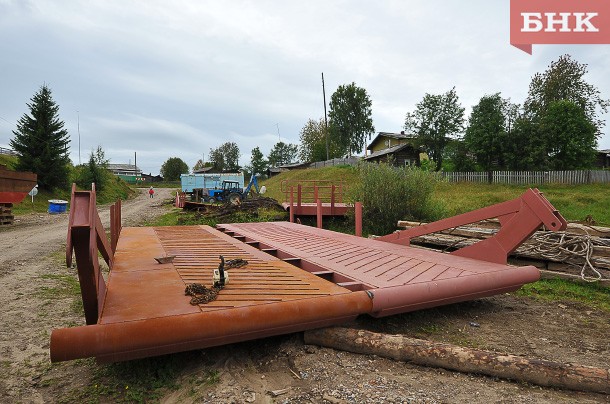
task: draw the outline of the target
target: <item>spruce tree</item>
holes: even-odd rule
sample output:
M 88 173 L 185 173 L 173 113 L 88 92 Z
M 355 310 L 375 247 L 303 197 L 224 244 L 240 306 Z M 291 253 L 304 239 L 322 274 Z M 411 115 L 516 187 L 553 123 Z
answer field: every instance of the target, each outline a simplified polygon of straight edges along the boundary
M 37 174 L 39 187 L 47 190 L 66 187 L 68 183 L 69 167 L 70 160 L 68 154 L 70 140 L 67 131 L 64 127 L 64 122 L 59 120 L 58 115 L 59 108 L 52 98 L 51 90 L 44 84 L 27 105 L 30 110 L 30 114 L 25 114 L 17 123 L 17 130 L 13 131 L 14 137 L 10 142 L 11 147 L 18 153 L 18 161 L 16 167 L 17 171 L 31 171 Z

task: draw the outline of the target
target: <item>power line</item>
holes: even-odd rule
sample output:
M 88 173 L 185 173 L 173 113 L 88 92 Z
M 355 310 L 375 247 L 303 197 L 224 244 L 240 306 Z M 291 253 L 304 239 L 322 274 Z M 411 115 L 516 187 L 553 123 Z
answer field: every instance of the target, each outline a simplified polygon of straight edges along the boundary
M 14 124 L 10 122 L 4 118 L 0 116 L 0 119 L 12 125 Z

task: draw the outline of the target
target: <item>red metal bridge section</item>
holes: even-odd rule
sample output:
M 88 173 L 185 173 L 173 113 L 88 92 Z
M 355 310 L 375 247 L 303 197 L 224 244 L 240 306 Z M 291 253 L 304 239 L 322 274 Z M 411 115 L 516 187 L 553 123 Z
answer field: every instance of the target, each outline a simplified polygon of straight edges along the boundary
M 488 296 L 517 289 L 525 283 L 536 281 L 540 275 L 535 267 L 514 267 L 414 248 L 400 248 L 393 244 L 285 222 L 224 224 L 217 227 L 225 233 L 289 262 L 296 266 L 353 291 L 367 290 L 372 299 L 373 305 L 370 315 L 383 316 Z
M 290 212 L 292 222 L 294 216 L 315 216 L 319 213 L 323 216 L 344 216 L 349 210 L 354 208 L 347 205 L 344 200 L 344 195 L 347 189 L 347 184 L 343 181 L 315 180 L 301 180 L 290 182 L 285 180 L 281 182 L 281 192 L 284 193 L 284 201 L 281 206 L 286 210 Z
M 539 192 L 531 190 L 516 200 L 437 224 L 432 224 L 432 229 L 484 217 L 500 217 L 504 228 L 494 240 L 482 242 L 483 254 L 472 248 L 463 253 L 452 255 L 412 248 L 406 245 L 411 236 L 428 230 L 422 229 L 388 235 L 386 241 L 368 239 L 286 222 L 223 224 L 216 229 L 206 226 L 121 228 L 120 202 L 111 208 L 110 243 L 95 208 L 95 191 L 77 191 L 73 188 L 66 256 L 69 267 L 75 253 L 87 326 L 57 329 L 52 332 L 50 348 L 52 362 L 92 357 L 102 361 L 119 361 L 203 348 L 343 323 L 360 315 L 384 316 L 507 292 L 538 279 L 538 270 L 533 267 L 512 267 L 506 265 L 506 254 L 543 223 L 554 230 L 565 228 L 565 221 Z M 214 269 L 218 268 L 220 254 L 227 260 L 239 258 L 249 262 L 245 267 L 229 269 L 230 281 L 212 302 L 192 305 L 184 287 L 192 282 L 212 286 Z M 111 272 L 105 277 L 98 263 L 99 255 L 108 263 Z M 159 262 L 159 257 L 174 257 Z

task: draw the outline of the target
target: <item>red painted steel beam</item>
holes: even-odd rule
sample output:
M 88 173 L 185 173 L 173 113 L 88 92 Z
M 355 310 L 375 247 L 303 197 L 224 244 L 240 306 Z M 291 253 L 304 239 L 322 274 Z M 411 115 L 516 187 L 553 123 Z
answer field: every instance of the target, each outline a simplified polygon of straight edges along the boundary
M 289 216 L 289 220 L 292 224 L 294 221 L 294 191 L 293 187 L 290 187 L 290 205 Z
M 322 228 L 322 218 L 323 214 L 322 209 L 322 203 L 320 199 L 317 199 L 316 208 L 317 228 Z
M 96 196 L 94 183 L 91 191 L 77 191 L 73 183 L 71 199 L 71 206 L 69 218 L 68 235 L 66 246 L 66 262 L 68 267 L 72 267 L 72 258 L 73 252 L 76 259 L 81 293 L 85 314 L 86 323 L 90 325 L 98 322 L 104 302 L 106 291 L 106 284 L 99 267 L 98 251 L 112 269 L 113 259 L 113 252 L 98 214 L 96 207 Z
M 454 303 L 486 297 L 518 290 L 523 284 L 537 281 L 541 277 L 538 269 L 532 266 L 520 267 L 517 271 L 498 271 L 472 276 L 463 276 L 455 278 L 436 280 L 432 282 L 409 284 L 370 290 L 373 296 L 373 309 L 371 315 L 375 317 L 381 317 L 439 306 Z
M 301 207 L 302 199 L 302 185 L 300 184 L 298 184 L 297 189 L 297 208 L 299 208 Z
M 401 231 L 377 238 L 377 240 L 405 245 L 409 245 L 412 238 L 492 218 L 498 218 L 501 224 L 501 230 L 494 236 L 467 247 L 452 252 L 453 255 L 473 258 L 491 262 L 506 264 L 508 255 L 532 235 L 543 223 L 549 230 L 556 231 L 564 230 L 567 226 L 567 222 L 561 215 L 537 189 L 529 189 L 521 196 L 515 199 L 442 220 L 428 224 Z
M 362 214 L 363 210 L 362 209 L 363 207 L 361 202 L 355 202 L 355 207 L 354 205 L 355 213 L 355 235 L 359 237 L 363 236 L 362 235 Z
M 222 345 L 242 341 L 300 331 L 343 323 L 362 313 L 372 311 L 372 302 L 367 292 L 354 292 L 347 294 L 306 299 L 202 313 L 154 318 L 143 320 L 109 324 L 101 324 L 54 330 L 51 335 L 51 361 L 55 362 L 95 356 L 103 361 L 120 361 Z

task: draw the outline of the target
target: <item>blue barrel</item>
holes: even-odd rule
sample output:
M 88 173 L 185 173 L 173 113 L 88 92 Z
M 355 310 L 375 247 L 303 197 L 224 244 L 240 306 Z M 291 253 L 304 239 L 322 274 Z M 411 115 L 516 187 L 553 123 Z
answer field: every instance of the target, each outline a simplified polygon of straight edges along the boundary
M 59 200 L 53 199 L 55 200 L 48 200 L 49 204 L 48 213 L 52 214 L 56 214 L 65 213 L 66 211 L 68 202 L 64 200 Z

